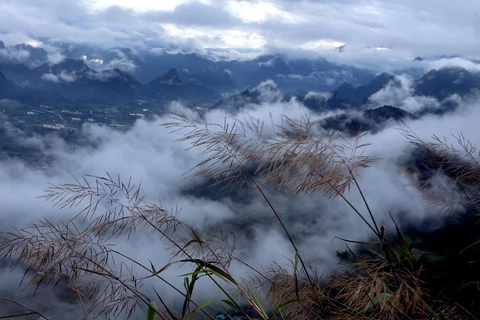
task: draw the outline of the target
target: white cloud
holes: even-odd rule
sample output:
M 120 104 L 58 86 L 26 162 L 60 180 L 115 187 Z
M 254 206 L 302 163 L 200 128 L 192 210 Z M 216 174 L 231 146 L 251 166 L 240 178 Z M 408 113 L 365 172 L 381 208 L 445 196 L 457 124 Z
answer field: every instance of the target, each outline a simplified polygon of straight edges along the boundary
M 290 12 L 283 10 L 276 5 L 275 2 L 257 1 L 253 2 L 247 1 L 237 1 L 229 0 L 226 6 L 228 11 L 234 16 L 239 18 L 246 23 L 259 23 L 264 22 L 270 19 L 276 19 L 288 24 L 294 24 L 303 20 L 302 16 L 296 15 Z
M 63 70 L 60 72 L 61 73 L 57 75 L 59 79 L 65 82 L 74 82 L 76 79 L 76 75 L 73 73 L 69 73 Z
M 471 72 L 475 73 L 480 72 L 480 64 L 476 62 L 459 57 L 453 58 L 444 58 L 436 60 L 430 61 L 424 61 L 425 70 L 428 71 L 434 69 L 440 69 L 446 67 L 457 67 L 466 69 Z
M 10 62 L 16 63 L 20 63 L 25 61 L 29 58 L 30 54 L 28 51 L 21 49 L 10 48 L 6 48 L 4 49 L 0 49 L 0 61 L 2 60 L 6 60 Z
M 132 1 L 128 0 L 95 0 L 90 2 L 94 10 L 102 10 L 107 8 L 111 6 L 120 6 L 124 8 L 133 9 L 137 11 L 164 10 L 173 10 L 179 5 L 187 2 L 187 0 L 177 0 L 161 1 L 139 0 Z
M 265 38 L 261 35 L 257 33 L 250 33 L 237 30 L 227 30 L 226 32 L 219 35 L 224 45 L 217 45 L 217 47 L 224 47 L 243 48 L 258 49 L 264 47 L 267 42 Z
M 238 234 L 240 254 L 251 264 L 268 266 L 274 259 L 281 264 L 287 263 L 285 257 L 294 258 L 293 253 L 267 205 L 258 193 L 250 193 L 245 203 L 239 204 L 229 197 L 219 200 L 212 200 L 207 197 L 196 198 L 183 192 L 199 187 L 200 178 L 182 180 L 183 173 L 201 161 L 200 150 L 187 150 L 188 144 L 176 141 L 183 133 L 171 133 L 159 124 L 172 120 L 168 116 L 150 121 L 139 121 L 127 132 L 119 132 L 106 127 L 87 125 L 81 130 L 87 141 L 92 141 L 94 146 L 68 146 L 57 139 L 36 137 L 28 138 L 15 134 L 19 142 L 42 147 L 52 155 L 54 162 L 49 169 L 39 172 L 25 166 L 15 160 L 0 162 L 0 200 L 4 209 L 0 210 L 0 220 L 4 228 L 13 224 L 18 227 L 42 217 L 54 220 L 67 219 L 80 209 L 76 208 L 62 212 L 36 196 L 41 195 L 48 182 L 57 183 L 73 182 L 69 172 L 78 177 L 85 173 L 103 176 L 106 170 L 113 176 L 120 174 L 125 180 L 131 176 L 134 183 L 142 183 L 143 194 L 147 200 L 161 201 L 165 208 L 182 207 L 179 218 L 201 229 L 219 223 L 231 234 Z M 267 189 L 268 195 L 278 212 L 287 222 L 288 228 L 296 235 L 301 252 L 319 266 L 322 271 L 331 270 L 336 264 L 335 252 L 344 249 L 344 242 L 334 240 L 334 236 L 363 241 L 370 235 L 370 231 L 341 199 L 330 201 L 319 194 L 301 195 L 291 198 Z M 374 135 L 367 135 L 364 140 L 373 144 L 365 150 L 365 154 L 382 159 L 373 166 L 360 172 L 360 184 L 373 212 L 381 224 L 386 226 L 388 231 L 394 230 L 388 215 L 389 211 L 397 217 L 402 216 L 400 223 L 418 222 L 425 217 L 435 214 L 409 184 L 405 171 L 398 164 L 398 160 L 408 154 L 409 144 L 396 129 L 391 128 Z M 257 89 L 262 91 L 260 105 L 252 105 L 234 114 L 233 118 L 241 121 L 252 117 L 265 123 L 265 134 L 269 134 L 272 119 L 278 125 L 282 120 L 282 115 L 295 119 L 308 115 L 314 121 L 327 115 L 313 114 L 296 100 L 283 101 L 271 82 L 266 82 Z M 408 121 L 409 126 L 421 137 L 427 139 L 431 134 L 446 135 L 463 131 L 466 136 L 474 137 L 478 135 L 477 119 L 480 115 L 480 109 L 467 105 L 457 114 L 444 117 L 431 116 L 419 121 Z M 115 241 L 115 248 L 148 264 L 148 258 L 157 266 L 164 266 L 168 261 L 165 245 L 159 240 L 140 232 L 127 239 L 121 238 Z M 210 123 L 223 123 L 231 120 L 233 116 L 219 109 L 205 115 Z M 181 287 L 182 281 L 177 274 L 186 271 L 171 267 L 164 276 Z M 345 195 L 357 208 L 363 208 L 362 197 L 353 189 Z M 195 119 L 197 115 L 193 110 L 184 109 L 179 103 L 171 105 L 175 110 Z M 214 294 L 213 287 L 206 282 L 200 290 L 205 299 Z M 235 272 L 243 275 L 245 270 L 238 265 L 233 265 Z M 149 283 L 164 292 L 168 289 L 157 283 Z M 170 302 L 175 299 L 175 295 L 167 295 Z M 312 246 L 321 249 L 312 251 Z M 16 291 L 10 288 L 9 295 Z
M 41 77 L 43 80 L 57 83 L 64 82 L 74 82 L 76 79 L 76 75 L 73 73 L 69 73 L 64 70 L 62 70 L 59 74 L 47 73 L 43 74 Z
M 60 81 L 59 77 L 52 73 L 48 73 L 44 74 L 40 77 L 44 80 L 49 81 L 57 83 L 61 82 Z
M 328 100 L 332 97 L 333 94 L 330 92 L 320 92 L 322 93 L 316 92 L 308 92 L 305 96 L 305 98 L 306 100 L 311 99 Z
M 105 0 L 93 2 L 85 0 L 81 1 L 66 0 L 57 6 L 48 6 L 46 0 L 4 0 L 0 8 L 7 18 L 0 21 L 0 33 L 18 35 L 18 40 L 35 44 L 37 38 L 53 41 L 87 42 L 113 46 L 124 45 L 144 47 L 161 47 L 177 46 L 181 49 L 216 48 L 246 48 L 288 50 L 307 50 L 311 55 L 320 54 L 340 62 L 350 62 L 363 67 L 387 66 L 392 69 L 405 66 L 416 56 L 460 55 L 472 58 L 478 57 L 476 46 L 478 35 L 474 32 L 480 27 L 474 12 L 480 11 L 480 5 L 472 0 L 461 6 L 454 6 L 445 0 L 436 3 L 412 1 L 395 2 L 391 0 L 358 2 L 352 1 L 294 1 L 274 0 L 253 2 L 224 0 L 220 1 L 121 1 Z M 342 44 L 347 44 L 342 53 L 331 50 Z M 197 16 L 196 12 L 208 17 L 204 19 Z M 12 42 L 10 35 L 5 42 Z
M 332 40 L 329 40 L 322 39 L 318 40 L 310 41 L 301 46 L 302 49 L 317 51 L 331 50 L 345 45 L 345 43 L 340 42 Z
M 180 43 L 190 40 L 195 42 L 202 49 L 211 47 L 228 49 L 229 48 L 243 48 L 258 49 L 263 47 L 266 43 L 266 39 L 258 33 L 251 33 L 238 30 L 226 29 L 227 30 L 217 29 L 204 30 L 197 28 L 185 27 L 177 26 L 173 24 L 160 24 L 165 31 L 166 35 L 172 43 Z

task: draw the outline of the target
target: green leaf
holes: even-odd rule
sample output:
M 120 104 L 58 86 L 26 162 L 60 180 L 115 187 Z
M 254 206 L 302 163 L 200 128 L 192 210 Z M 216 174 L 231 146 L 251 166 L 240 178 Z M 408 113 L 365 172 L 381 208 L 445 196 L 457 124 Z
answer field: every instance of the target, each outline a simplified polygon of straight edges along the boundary
M 186 293 L 182 310 L 182 317 L 185 317 L 185 315 L 189 309 L 190 302 L 196 282 L 199 277 L 198 274 L 202 271 L 201 268 L 203 267 L 198 266 L 195 271 L 191 274 L 191 281 L 190 281 L 187 276 L 184 281 L 184 285 L 186 286 Z
M 394 222 L 398 238 L 400 242 L 400 249 L 403 257 L 407 258 L 407 260 L 410 264 L 410 268 L 414 266 L 415 258 L 407 242 L 399 228 L 398 225 L 391 214 L 390 215 L 393 222 Z
M 156 307 L 154 303 L 151 303 L 148 307 L 147 316 L 147 320 L 154 320 L 155 315 L 155 311 L 157 311 L 153 308 L 157 308 Z
M 157 274 L 157 273 L 153 264 L 152 261 L 149 260 L 151 266 L 152 272 L 153 274 Z
M 34 312 L 27 312 L 29 313 L 16 314 L 4 316 L 0 316 L 0 319 L 6 319 L 22 317 L 31 315 L 35 315 L 38 313 Z
M 256 308 L 257 306 L 256 310 L 260 312 L 264 320 L 268 318 L 268 316 L 261 304 L 259 300 L 253 293 L 250 289 L 249 287 L 248 290 L 249 294 L 254 301 Z
M 357 244 L 370 245 L 379 245 L 382 243 L 379 241 L 359 241 L 351 240 L 335 236 L 334 238 L 337 239 L 341 240 L 345 242 Z
M 161 273 L 167 269 L 172 265 L 173 265 L 173 262 L 170 262 L 168 263 L 159 270 L 157 271 L 154 266 L 152 262 L 150 261 L 153 276 L 156 276 Z
M 154 291 L 159 300 L 162 304 L 165 309 L 169 315 L 170 315 L 171 319 L 177 319 L 180 318 L 176 316 L 168 307 L 164 302 L 160 295 L 158 293 L 155 289 L 154 287 L 153 289 Z
M 201 311 L 206 307 L 211 304 L 217 301 L 215 300 L 210 300 L 198 306 L 190 313 L 184 316 L 184 318 L 188 318 Z
M 382 301 L 392 295 L 391 294 L 386 292 L 385 292 L 378 295 L 372 299 L 371 300 L 364 309 L 363 312 L 365 312 L 369 310 L 376 305 Z
M 294 272 L 293 277 L 295 294 L 298 301 L 300 299 L 299 294 L 298 280 L 297 273 L 299 258 L 299 254 L 298 249 L 295 254 Z
M 222 277 L 226 279 L 230 282 L 237 285 L 237 283 L 233 277 L 224 271 L 217 267 L 211 263 L 200 259 L 186 259 L 184 260 L 179 261 L 182 262 L 189 262 L 197 264 L 199 266 L 209 269 Z
M 226 304 L 231 308 L 237 311 L 242 312 L 244 311 L 239 308 L 238 308 L 236 304 L 229 300 L 220 300 Z
M 281 309 L 285 307 L 298 301 L 297 299 L 293 299 L 295 300 L 290 300 L 282 303 L 276 307 L 273 311 L 271 316 L 267 319 L 272 319 L 278 314 L 276 313 L 280 313 L 280 316 L 283 320 L 283 314 L 281 313 Z

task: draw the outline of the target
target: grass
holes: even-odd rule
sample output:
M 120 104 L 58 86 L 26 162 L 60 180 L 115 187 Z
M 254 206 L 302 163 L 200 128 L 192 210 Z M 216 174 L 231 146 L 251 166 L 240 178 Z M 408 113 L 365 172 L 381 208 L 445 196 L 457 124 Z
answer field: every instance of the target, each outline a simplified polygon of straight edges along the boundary
M 294 252 L 290 267 L 275 264 L 258 270 L 236 256 L 236 241 L 222 234 L 208 234 L 192 227 L 178 219 L 177 210 L 167 210 L 157 203 L 148 202 L 142 197 L 140 187 L 117 176 L 85 176 L 71 184 L 52 185 L 42 197 L 59 207 L 79 207 L 79 213 L 69 221 L 56 224 L 45 219 L 5 235 L 0 250 L 3 256 L 17 261 L 26 271 L 27 278 L 31 286 L 52 285 L 67 281 L 76 291 L 85 315 L 132 316 L 142 307 L 148 319 L 216 319 L 209 306 L 217 303 L 247 319 L 455 319 L 474 319 L 480 310 L 476 304 L 463 306 L 454 296 L 434 291 L 435 264 L 444 260 L 427 259 L 415 252 L 409 237 L 400 229 L 392 216 L 395 232 L 387 234 L 377 221 L 362 191 L 359 170 L 379 160 L 366 157 L 361 151 L 369 145 L 362 142 L 363 135 L 349 140 L 336 131 L 320 135 L 315 133 L 313 124 L 307 117 L 297 121 L 284 117 L 281 125 L 268 127 L 263 123 L 253 120 L 233 124 L 211 125 L 202 115 L 197 122 L 177 114 L 166 127 L 185 132 L 181 141 L 190 142 L 190 149 L 199 149 L 201 160 L 186 176 L 202 176 L 230 190 L 241 188 L 247 183 L 254 186 L 266 202 Z M 267 189 L 280 190 L 294 196 L 303 193 L 319 193 L 330 199 L 341 198 L 371 231 L 372 239 L 361 243 L 345 239 L 348 250 L 341 255 L 344 263 L 333 274 L 321 275 L 313 264 L 306 261 L 277 210 L 266 194 Z M 411 166 L 411 171 L 418 170 L 414 182 L 432 205 L 453 213 L 458 205 L 475 212 L 478 206 L 479 156 L 472 142 L 460 135 L 455 137 L 456 147 L 434 136 L 433 142 L 426 142 L 406 130 L 405 135 L 415 149 L 422 151 L 421 165 Z M 156 235 L 171 247 L 171 261 L 163 266 L 141 263 L 108 245 L 117 238 L 140 232 Z M 162 282 L 184 301 L 179 309 L 169 305 L 162 294 L 146 295 L 142 285 L 150 278 Z M 201 278 L 208 278 L 224 295 L 219 301 L 196 302 L 193 298 Z M 163 277 L 165 271 L 180 266 L 190 266 L 191 272 L 181 275 L 185 286 L 179 289 Z M 251 271 L 248 279 L 238 279 L 229 271 L 233 262 L 241 264 Z M 434 190 L 429 182 L 433 172 L 447 178 L 448 186 L 437 185 L 441 190 Z M 360 193 L 365 208 L 356 208 L 348 198 L 353 191 Z M 450 190 L 462 195 L 452 205 L 444 194 Z M 475 250 L 480 241 L 473 241 L 464 250 Z M 354 251 L 347 246 L 353 242 L 359 247 Z M 138 276 L 136 269 L 147 275 Z M 106 206 L 107 212 L 98 211 Z

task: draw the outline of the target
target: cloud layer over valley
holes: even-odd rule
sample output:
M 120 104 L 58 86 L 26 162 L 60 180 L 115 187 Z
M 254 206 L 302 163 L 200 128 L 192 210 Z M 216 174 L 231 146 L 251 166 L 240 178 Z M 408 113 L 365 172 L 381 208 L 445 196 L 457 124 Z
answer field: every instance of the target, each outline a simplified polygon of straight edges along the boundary
M 165 209 L 180 207 L 179 218 L 192 226 L 204 229 L 222 227 L 226 233 L 239 236 L 239 255 L 255 266 L 268 266 L 275 262 L 286 265 L 294 255 L 267 205 L 256 190 L 246 190 L 247 195 L 240 200 L 233 194 L 222 196 L 206 189 L 201 177 L 182 180 L 183 174 L 201 161 L 200 149 L 186 151 L 188 143 L 174 141 L 182 136 L 182 132 L 172 133 L 160 124 L 171 121 L 171 115 L 149 121 L 139 120 L 126 133 L 106 127 L 85 124 L 81 133 L 89 142 L 87 146 L 70 145 L 52 136 L 23 137 L 15 133 L 18 143 L 41 148 L 51 156 L 51 162 L 47 169 L 39 171 L 26 166 L 17 160 L 2 160 L 0 172 L 0 200 L 3 204 L 0 216 L 1 229 L 7 230 L 13 226 L 21 227 L 44 217 L 53 221 L 68 220 L 81 206 L 61 211 L 42 199 L 37 198 L 50 183 L 57 184 L 74 182 L 72 175 L 79 178 L 84 174 L 103 176 L 107 172 L 113 176 L 120 175 L 126 181 L 130 176 L 135 184 L 141 183 L 143 195 L 150 201 L 160 201 Z M 403 125 L 393 124 L 383 131 L 363 137 L 361 141 L 372 143 L 365 150 L 365 155 L 381 159 L 376 164 L 359 172 L 360 184 L 372 210 L 381 223 L 391 232 L 393 227 L 388 214 L 392 213 L 402 225 L 419 224 L 427 217 L 435 217 L 440 226 L 442 220 L 437 211 L 430 208 L 414 188 L 402 167 L 411 149 L 407 139 L 397 130 Z M 290 198 L 284 194 L 266 188 L 268 196 L 298 242 L 301 251 L 323 272 L 329 272 L 336 266 L 336 251 L 345 249 L 345 243 L 334 237 L 340 237 L 355 240 L 365 240 L 371 236 L 370 231 L 341 199 L 330 200 L 317 193 Z M 313 113 L 294 98 L 285 100 L 273 97 L 267 85 L 259 104 L 252 104 L 231 114 L 219 109 L 208 112 L 205 117 L 212 123 L 223 123 L 224 119 L 244 121 L 250 117 L 264 121 L 267 128 L 272 122 L 280 124 L 283 116 L 296 119 L 304 115 L 315 121 L 330 115 Z M 431 135 L 447 136 L 461 132 L 470 137 L 476 137 L 475 122 L 480 116 L 476 100 L 463 103 L 456 113 L 443 116 L 428 115 L 418 120 L 409 120 L 405 123 L 419 136 L 428 140 Z M 123 237 L 112 242 L 117 249 L 147 264 L 149 259 L 158 267 L 168 263 L 168 249 L 160 240 L 139 232 L 127 239 Z M 408 95 L 409 91 L 400 86 L 402 107 L 411 111 L 417 110 L 419 101 Z M 372 97 L 376 101 L 395 101 L 399 96 L 388 87 Z M 357 207 L 363 209 L 362 198 L 353 188 L 346 196 Z M 170 109 L 198 119 L 196 113 L 174 102 Z M 52 314 L 74 309 L 70 302 L 58 302 L 59 309 L 46 311 Z M 205 299 L 216 294 L 214 288 L 205 281 L 202 291 Z M 178 270 L 168 270 L 165 275 L 180 286 L 182 281 L 178 276 Z M 23 292 L 24 301 L 36 306 L 42 306 L 43 299 L 30 298 Z M 2 292 L 17 291 L 18 282 L 11 280 Z M 245 274 L 246 270 L 235 263 L 232 267 L 236 274 Z M 11 267 L 7 266 L 2 269 L 0 276 L 5 278 Z M 19 279 L 22 274 L 15 270 L 10 279 Z M 160 284 L 154 283 L 158 290 L 168 290 Z M 309 250 L 313 247 L 322 250 Z M 172 294 L 169 299 L 176 300 Z
M 182 296 L 166 283 L 184 291 L 184 275 L 192 272 L 191 265 L 170 263 L 175 246 L 168 242 L 169 236 L 189 244 L 176 250 L 201 246 L 190 226 L 222 249 L 235 248 L 230 270 L 237 280 L 252 275 L 248 265 L 263 271 L 272 265 L 297 275 L 291 266 L 297 255 L 289 240 L 290 234 L 302 256 L 322 275 L 338 274 L 339 262 L 354 261 L 354 252 L 373 260 L 359 242 L 380 240 L 379 258 L 384 253 L 390 273 L 401 278 L 414 272 L 432 295 L 425 300 L 433 310 L 457 310 L 460 305 L 480 315 L 479 288 L 462 288 L 479 280 L 470 260 L 480 259 L 476 246 L 480 229 L 459 221 L 480 207 L 479 193 L 478 145 L 480 110 L 479 2 L 471 0 L 377 1 L 325 0 L 0 0 L 0 219 L 0 234 L 14 240 L 0 242 L 0 252 L 16 241 L 11 232 L 42 233 L 45 224 L 54 223 L 61 231 L 43 234 L 44 247 L 33 241 L 21 256 L 23 260 L 14 268 L 15 257 L 7 255 L 0 261 L 0 317 L 26 311 L 14 300 L 38 310 L 52 319 L 82 318 L 85 307 L 75 294 L 74 286 L 89 281 L 104 289 L 98 273 L 92 272 L 73 285 L 78 265 L 89 259 L 74 257 L 69 265 L 49 273 L 57 264 L 47 260 L 75 247 L 84 252 L 87 244 L 123 253 L 106 264 L 117 272 L 145 277 L 142 292 L 154 300 L 159 292 L 167 306 L 182 309 Z M 163 238 L 144 227 L 109 238 L 110 233 L 121 232 L 124 221 L 138 221 L 139 216 L 121 217 L 124 209 L 153 214 L 141 221 L 160 225 L 167 230 Z M 193 300 L 199 303 L 224 298 L 222 291 L 204 275 L 195 286 Z M 333 276 L 326 290 L 335 307 L 317 307 L 335 318 L 346 310 L 335 306 L 351 299 L 336 288 Z M 432 141 L 433 136 L 467 153 L 436 153 L 411 141 Z M 44 196 L 61 188 L 89 195 L 80 203 L 60 204 L 69 197 Z M 365 300 L 361 317 L 384 318 L 372 301 Z M 384 282 L 383 293 L 361 294 L 370 299 L 398 298 Z M 25 285 L 32 276 L 60 282 L 32 288 Z M 113 229 L 92 228 L 105 220 L 93 220 L 107 211 Z M 451 203 L 457 214 L 449 215 L 431 202 Z M 320 192 L 333 186 L 345 189 L 344 198 Z M 239 189 L 227 184 L 226 171 L 245 184 Z M 371 227 L 360 216 L 370 217 L 370 208 L 379 226 Z M 120 191 L 109 196 L 101 195 L 114 184 L 118 181 Z M 100 198 L 98 205 L 83 211 L 91 196 Z M 228 311 L 218 304 L 209 305 L 214 315 Z M 409 239 L 402 243 L 392 216 Z M 160 271 L 165 281 L 148 275 L 150 267 Z M 125 194 L 140 186 L 140 200 Z M 79 237 L 83 229 L 100 233 Z M 310 179 L 306 184 L 295 184 L 302 176 Z M 243 135 L 226 138 L 235 129 Z M 396 258 L 396 248 L 408 257 Z M 144 309 L 133 318 L 144 319 Z M 174 224 L 173 215 L 186 225 Z M 206 136 L 220 144 L 205 143 Z M 277 213 L 290 233 L 286 235 Z M 354 279 L 363 281 L 359 272 L 355 272 Z M 443 274 L 449 283 L 438 283 Z M 37 264 L 27 262 L 30 253 Z M 295 275 L 290 281 L 299 289 Z M 208 123 L 209 132 L 199 130 Z M 414 249 L 403 250 L 405 242 Z M 124 319 L 125 313 L 110 317 Z M 212 186 L 216 178 L 226 179 Z M 44 260 L 37 252 L 47 252 Z M 318 192 L 309 192 L 313 184 Z M 462 255 L 466 246 L 472 250 Z

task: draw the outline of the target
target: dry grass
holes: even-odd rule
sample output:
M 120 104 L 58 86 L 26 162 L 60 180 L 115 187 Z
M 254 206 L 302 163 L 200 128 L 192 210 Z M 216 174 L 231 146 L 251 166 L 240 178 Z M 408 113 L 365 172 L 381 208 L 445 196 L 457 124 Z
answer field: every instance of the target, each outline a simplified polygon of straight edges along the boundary
M 203 116 L 201 125 L 181 115 L 175 115 L 175 122 L 167 123 L 166 127 L 188 131 L 180 141 L 189 141 L 192 148 L 198 148 L 205 159 L 191 170 L 190 175 L 213 178 L 219 183 L 240 187 L 253 175 L 259 178 L 257 182 L 259 186 L 269 186 L 288 191 L 292 195 L 322 191 L 332 197 L 348 190 L 353 182 L 350 171 L 356 173 L 357 168 L 366 167 L 375 160 L 363 155 L 362 149 L 369 145 L 360 143 L 362 136 L 356 137 L 353 142 L 337 132 L 318 134 L 309 118 L 304 118 L 297 122 L 285 117 L 281 126 L 268 127 L 263 123 L 251 120 L 240 124 L 236 121 L 233 125 L 226 122 L 222 125 L 210 125 Z
M 445 318 L 448 309 L 453 320 L 453 308 L 447 308 L 428 294 L 421 280 L 422 265 L 417 262 L 398 227 L 395 241 L 391 241 L 378 226 L 357 180 L 358 169 L 367 167 L 375 160 L 363 155 L 362 135 L 348 140 L 338 132 L 318 133 L 310 119 L 304 118 L 297 122 L 284 117 L 281 125 L 268 127 L 263 123 L 252 120 L 233 124 L 211 125 L 204 117 L 199 124 L 181 115 L 175 115 L 174 121 L 165 125 L 175 130 L 188 130 L 181 140 L 189 142 L 191 147 L 200 149 L 203 160 L 186 175 L 213 178 L 216 182 L 237 189 L 248 183 L 256 187 L 270 207 L 295 251 L 291 271 L 277 265 L 265 270 L 257 270 L 235 256 L 236 241 L 224 233 L 208 234 L 189 226 L 178 219 L 178 209 L 169 212 L 158 203 L 147 202 L 141 195 L 140 187 L 108 174 L 104 177 L 86 176 L 72 184 L 52 185 L 43 197 L 59 207 L 79 207 L 79 213 L 67 222 L 55 224 L 45 219 L 6 235 L 0 248 L 0 254 L 15 260 L 22 266 L 31 285 L 35 286 L 65 282 L 77 291 L 80 299 L 85 302 L 85 314 L 133 316 L 140 306 L 145 306 L 160 319 L 186 319 L 202 313 L 205 318 L 214 319 L 206 310 L 206 305 L 198 305 L 192 298 L 198 279 L 207 277 L 224 293 L 226 306 L 242 313 L 245 318 L 251 318 L 240 306 L 244 301 L 253 308 L 262 319 L 284 318 L 289 319 L 420 319 Z M 322 192 L 328 198 L 341 197 L 371 230 L 381 243 L 368 257 L 352 254 L 354 261 L 345 266 L 344 271 L 323 279 L 301 254 L 274 206 L 266 196 L 262 188 L 273 188 L 288 192 L 292 196 L 302 193 Z M 407 132 L 406 137 L 416 146 L 425 149 L 468 201 L 475 206 L 480 203 L 476 182 L 480 181 L 476 151 L 472 144 L 460 135 L 456 141 L 464 147 L 460 152 L 441 139 L 428 143 Z M 171 261 L 164 266 L 145 265 L 108 245 L 111 241 L 138 232 L 156 235 L 171 247 Z M 168 285 L 184 301 L 181 310 L 175 310 L 165 304 L 161 295 L 145 296 L 142 286 L 148 278 L 154 278 Z M 181 264 L 191 266 L 192 272 L 184 276 L 186 290 L 181 290 L 162 277 L 165 270 Z M 229 271 L 232 262 L 244 264 L 253 274 L 248 282 L 234 278 Z M 368 212 L 364 214 L 349 202 L 346 193 L 353 187 L 361 194 Z M 439 196 L 431 194 L 429 198 L 432 204 L 439 205 Z M 256 285 L 263 289 L 264 301 L 254 289 Z M 136 270 L 146 272 L 148 276 L 138 277 Z M 266 311 L 265 304 L 270 305 L 270 312 Z
M 381 260 L 371 260 L 363 261 L 359 259 L 357 263 L 349 264 L 349 271 L 345 274 L 333 278 L 331 286 L 332 290 L 336 293 L 335 298 L 343 302 L 347 307 L 344 311 L 352 316 L 357 315 L 363 315 L 371 319 L 396 319 L 409 318 L 414 319 L 427 318 L 432 316 L 428 310 L 425 301 L 426 295 L 419 277 L 419 272 L 413 272 L 407 269 L 393 267 L 388 262 Z
M 403 133 L 410 143 L 424 154 L 425 158 L 424 165 L 429 166 L 423 170 L 430 170 L 432 175 L 436 180 L 425 180 L 416 182 L 426 199 L 432 207 L 438 208 L 441 212 L 450 213 L 469 207 L 473 207 L 477 212 L 480 207 L 480 152 L 472 141 L 462 134 L 452 135 L 453 142 L 449 142 L 445 137 L 441 138 L 434 135 L 431 141 L 425 141 L 412 132 L 405 130 Z

